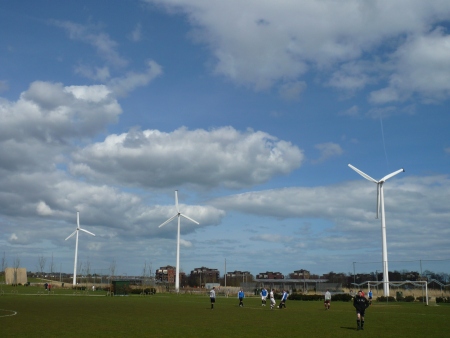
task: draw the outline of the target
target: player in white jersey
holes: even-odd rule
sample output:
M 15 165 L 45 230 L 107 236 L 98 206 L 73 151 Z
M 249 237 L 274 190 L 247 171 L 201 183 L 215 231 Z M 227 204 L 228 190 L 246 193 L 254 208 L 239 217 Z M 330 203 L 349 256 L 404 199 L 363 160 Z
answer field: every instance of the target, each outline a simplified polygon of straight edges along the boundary
M 326 310 L 330 309 L 331 298 L 331 294 L 328 289 L 327 289 L 325 293 L 324 300 L 324 305 Z
M 213 287 L 210 291 L 210 295 L 211 309 L 214 309 L 215 298 L 216 296 L 215 291 L 215 287 Z
M 274 296 L 274 291 L 272 288 L 269 294 L 270 301 L 270 305 L 271 311 L 276 305 L 276 304 Z

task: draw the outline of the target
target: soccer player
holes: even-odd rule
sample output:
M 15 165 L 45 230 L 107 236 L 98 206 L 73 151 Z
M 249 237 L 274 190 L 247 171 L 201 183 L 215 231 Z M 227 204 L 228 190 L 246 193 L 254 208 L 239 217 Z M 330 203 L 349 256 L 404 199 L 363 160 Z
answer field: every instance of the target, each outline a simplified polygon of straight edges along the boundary
M 214 309 L 215 297 L 216 296 L 215 293 L 215 287 L 213 287 L 210 292 L 210 299 L 211 305 L 211 309 Z
M 369 303 L 371 306 L 372 302 L 373 294 L 371 290 L 369 290 L 368 295 Z
M 365 310 L 369 305 L 369 301 L 362 295 L 362 291 L 360 289 L 354 299 L 353 305 L 356 309 L 357 319 L 357 330 L 364 330 L 364 320 Z
M 263 288 L 260 293 L 262 302 L 262 306 L 266 306 L 266 301 L 268 293 L 268 292 L 263 286 Z
M 325 293 L 325 297 L 324 304 L 326 310 L 330 309 L 331 295 L 331 294 L 328 289 L 327 289 Z
M 270 306 L 271 310 L 276 306 L 276 302 L 274 298 L 274 289 L 271 289 L 270 293 L 269 294 L 270 302 Z
M 239 306 L 242 307 L 244 306 L 243 301 L 243 300 L 245 297 L 244 291 L 241 288 L 240 291 L 238 293 L 239 302 Z
M 286 304 L 285 303 L 287 299 L 288 295 L 287 291 L 285 290 L 283 290 L 283 292 L 281 300 L 279 307 L 281 310 L 283 307 L 286 308 Z

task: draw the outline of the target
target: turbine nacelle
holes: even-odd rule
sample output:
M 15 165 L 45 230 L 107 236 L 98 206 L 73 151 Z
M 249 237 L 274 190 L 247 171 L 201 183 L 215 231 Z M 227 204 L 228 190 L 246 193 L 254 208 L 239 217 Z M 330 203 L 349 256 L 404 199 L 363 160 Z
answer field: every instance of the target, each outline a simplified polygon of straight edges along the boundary
M 178 195 L 177 194 L 178 190 L 175 190 L 175 201 L 177 213 L 173 216 L 171 217 L 160 225 L 159 224 L 159 228 L 169 223 L 174 219 L 177 217 L 183 217 L 197 224 L 201 224 L 188 216 L 183 214 L 179 211 L 178 199 Z
M 81 228 L 80 226 L 79 219 L 79 211 L 77 211 L 77 226 L 75 231 L 64 240 L 67 240 L 77 233 L 77 231 L 81 230 L 82 231 L 89 234 L 90 235 L 95 236 L 95 234 L 86 230 Z
M 390 178 L 400 173 L 405 171 L 403 168 L 396 171 L 385 176 L 381 179 L 378 181 L 374 179 L 370 176 L 355 167 L 350 164 L 348 164 L 348 166 L 359 174 L 366 179 L 372 182 L 377 184 L 377 215 L 376 217 L 378 220 L 381 206 L 380 200 L 381 198 L 381 193 L 382 185 Z

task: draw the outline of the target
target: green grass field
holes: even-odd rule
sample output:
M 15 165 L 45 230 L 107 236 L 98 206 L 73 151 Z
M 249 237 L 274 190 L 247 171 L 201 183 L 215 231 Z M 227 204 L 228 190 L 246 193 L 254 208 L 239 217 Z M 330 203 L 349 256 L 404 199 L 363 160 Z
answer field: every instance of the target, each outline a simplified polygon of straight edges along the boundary
M 208 296 L 188 295 L 158 294 L 151 296 L 126 296 L 106 297 L 104 292 L 92 292 L 87 295 L 75 295 L 69 290 L 57 290 L 51 295 L 36 295 L 43 288 L 31 287 L 18 287 L 18 294 L 12 294 L 9 287 L 3 287 L 4 294 L 0 298 L 0 337 L 7 337 L 122 337 L 126 336 L 137 337 L 290 337 L 298 336 L 311 337 L 447 337 L 448 322 L 450 318 L 450 305 L 426 306 L 421 303 L 392 303 L 386 304 L 374 303 L 366 312 L 366 323 L 364 331 L 356 331 L 356 315 L 351 303 L 332 302 L 332 309 L 326 312 L 322 302 L 287 301 L 287 309 L 270 310 L 270 306 L 262 307 L 259 297 L 246 297 L 243 308 L 238 307 L 238 298 L 217 297 L 215 309 L 211 310 Z

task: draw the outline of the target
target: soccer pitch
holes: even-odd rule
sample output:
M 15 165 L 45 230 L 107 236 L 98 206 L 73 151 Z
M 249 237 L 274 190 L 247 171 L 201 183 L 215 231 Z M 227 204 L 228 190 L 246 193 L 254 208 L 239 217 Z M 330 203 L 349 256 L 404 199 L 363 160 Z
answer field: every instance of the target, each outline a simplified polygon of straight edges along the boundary
M 450 316 L 450 305 L 426 306 L 421 303 L 391 303 L 387 304 L 375 303 L 366 310 L 365 331 L 356 331 L 356 315 L 351 302 L 332 302 L 331 309 L 326 311 L 321 301 L 287 301 L 287 308 L 270 310 L 269 306 L 262 307 L 259 297 L 245 297 L 243 309 L 239 307 L 237 298 L 217 297 L 215 307 L 211 310 L 208 295 L 158 294 L 151 296 L 125 296 L 107 297 L 98 292 L 90 295 L 55 294 L 51 295 L 21 294 L 13 294 L 5 293 L 0 299 L 0 332 L 2 337 L 78 337 L 82 336 L 101 337 L 273 337 L 281 336 L 286 337 L 302 336 L 309 337 L 349 337 L 361 335 L 368 337 L 447 337 L 448 320 Z

